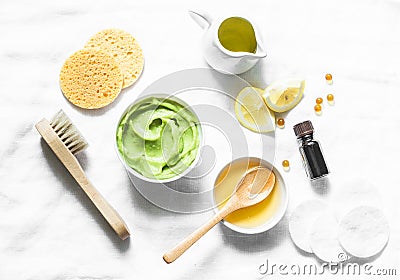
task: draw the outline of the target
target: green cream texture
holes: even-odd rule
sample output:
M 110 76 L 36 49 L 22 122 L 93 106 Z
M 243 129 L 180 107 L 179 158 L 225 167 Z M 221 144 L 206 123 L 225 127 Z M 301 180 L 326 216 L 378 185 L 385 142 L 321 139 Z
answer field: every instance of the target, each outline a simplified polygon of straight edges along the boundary
M 200 126 L 197 117 L 189 110 L 182 105 L 170 99 L 150 97 L 141 101 L 130 108 L 122 118 L 118 126 L 116 138 L 119 152 L 127 165 L 145 177 L 160 180 L 172 178 L 184 172 L 192 163 L 196 158 L 200 143 Z

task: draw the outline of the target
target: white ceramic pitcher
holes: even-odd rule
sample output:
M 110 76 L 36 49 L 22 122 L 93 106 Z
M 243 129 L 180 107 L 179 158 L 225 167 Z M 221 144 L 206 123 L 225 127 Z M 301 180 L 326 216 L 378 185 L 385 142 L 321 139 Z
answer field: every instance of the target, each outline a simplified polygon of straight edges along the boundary
M 210 66 L 220 72 L 228 74 L 240 74 L 249 70 L 261 59 L 267 56 L 261 41 L 256 29 L 248 20 L 241 17 L 232 17 L 213 20 L 206 12 L 191 11 L 190 9 L 189 13 L 191 16 L 205 31 L 202 42 L 203 55 Z M 256 45 L 254 52 L 240 51 L 231 51 L 224 47 L 220 41 L 218 34 L 221 24 L 227 20 L 234 18 L 247 22 L 253 28 Z M 254 40 L 251 37 L 250 40 Z

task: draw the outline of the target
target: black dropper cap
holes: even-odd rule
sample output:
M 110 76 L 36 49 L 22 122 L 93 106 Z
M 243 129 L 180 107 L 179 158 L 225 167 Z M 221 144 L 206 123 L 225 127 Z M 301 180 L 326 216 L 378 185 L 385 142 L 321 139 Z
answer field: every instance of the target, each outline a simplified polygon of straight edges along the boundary
M 310 135 L 313 134 L 314 130 L 313 126 L 311 122 L 311 121 L 308 120 L 301 123 L 297 124 L 293 127 L 295 134 L 297 138 L 300 138 L 306 135 Z

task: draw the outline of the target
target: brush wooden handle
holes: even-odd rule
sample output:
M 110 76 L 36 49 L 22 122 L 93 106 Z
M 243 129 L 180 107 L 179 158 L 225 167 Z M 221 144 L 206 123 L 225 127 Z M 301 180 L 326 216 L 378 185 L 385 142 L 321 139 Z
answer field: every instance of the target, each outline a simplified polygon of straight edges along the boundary
M 179 243 L 171 250 L 163 255 L 164 261 L 169 264 L 174 261 L 178 258 L 188 249 L 204 235 L 219 222 L 230 213 L 237 209 L 236 208 L 235 205 L 231 204 L 225 206 L 218 212 L 207 222 L 191 234 L 185 239 Z
M 76 158 L 69 150 L 54 131 L 49 123 L 45 118 L 35 125 L 35 126 L 38 131 L 46 142 L 73 177 L 90 199 L 111 227 L 123 241 L 130 236 L 129 230 L 123 219 L 121 217 L 116 211 L 104 198 L 90 182 L 84 172 L 81 166 Z

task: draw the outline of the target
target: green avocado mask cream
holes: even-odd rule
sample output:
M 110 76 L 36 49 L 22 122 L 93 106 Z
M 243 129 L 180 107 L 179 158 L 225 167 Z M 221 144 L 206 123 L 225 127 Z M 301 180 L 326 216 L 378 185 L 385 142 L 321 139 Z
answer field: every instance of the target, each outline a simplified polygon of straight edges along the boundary
M 170 99 L 151 97 L 143 100 L 131 106 L 122 118 L 118 126 L 116 138 L 119 152 L 127 165 L 142 175 L 147 178 L 162 180 L 174 177 L 182 173 L 191 165 L 196 158 L 199 148 L 200 142 L 201 128 L 198 120 L 194 113 L 177 102 Z

